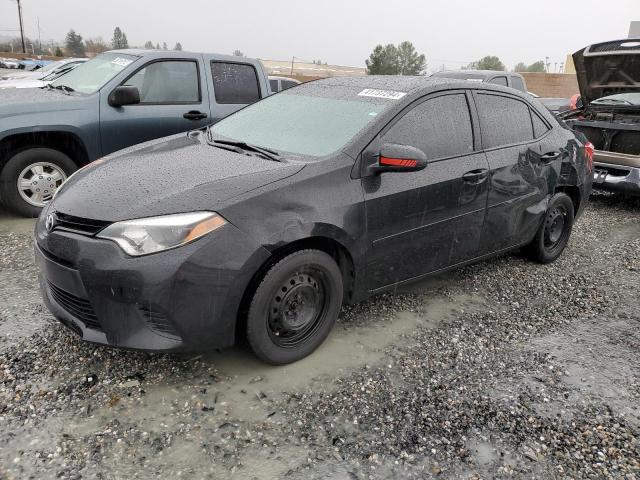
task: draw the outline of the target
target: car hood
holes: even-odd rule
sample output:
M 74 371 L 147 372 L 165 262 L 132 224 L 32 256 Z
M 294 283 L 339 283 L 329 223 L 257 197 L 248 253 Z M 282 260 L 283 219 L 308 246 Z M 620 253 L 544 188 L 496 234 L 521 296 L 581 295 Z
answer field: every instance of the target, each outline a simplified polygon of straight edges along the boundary
M 81 95 L 66 94 L 59 90 L 55 90 L 39 88 L 9 88 L 5 89 L 0 89 L 0 118 L 31 113 L 43 113 L 57 111 L 72 110 L 85 107 L 87 96 Z
M 78 217 L 112 222 L 167 214 L 219 209 L 226 202 L 235 197 L 295 174 L 303 168 L 303 163 L 278 162 L 251 155 L 240 154 L 208 145 L 201 134 L 182 134 L 164 139 L 148 142 L 96 161 L 78 172 L 60 189 L 49 209 Z
M 610 41 L 591 45 L 572 54 L 581 95 L 586 103 L 613 94 L 640 91 L 640 38 L 629 38 L 621 40 Z

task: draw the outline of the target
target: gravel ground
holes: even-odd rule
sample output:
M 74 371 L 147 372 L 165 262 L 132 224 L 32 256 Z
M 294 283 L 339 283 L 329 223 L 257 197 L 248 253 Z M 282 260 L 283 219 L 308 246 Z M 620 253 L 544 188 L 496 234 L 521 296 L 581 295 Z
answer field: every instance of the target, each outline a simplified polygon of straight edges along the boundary
M 83 344 L 55 322 L 38 301 L 28 228 L 0 230 L 0 478 L 212 478 L 358 479 L 363 478 L 640 478 L 640 202 L 602 194 L 594 196 L 589 209 L 576 225 L 569 248 L 555 264 L 543 266 L 531 263 L 514 253 L 382 295 L 360 305 L 344 309 L 334 335 L 314 355 L 289 367 L 265 367 L 237 349 L 197 357 L 126 352 Z

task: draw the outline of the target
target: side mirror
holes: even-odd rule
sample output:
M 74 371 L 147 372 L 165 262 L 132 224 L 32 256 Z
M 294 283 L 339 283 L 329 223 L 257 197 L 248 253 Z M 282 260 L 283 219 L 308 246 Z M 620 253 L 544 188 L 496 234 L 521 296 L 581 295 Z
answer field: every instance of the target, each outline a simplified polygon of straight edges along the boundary
M 382 147 L 378 156 L 378 161 L 368 167 L 369 173 L 377 174 L 387 172 L 413 172 L 422 170 L 426 167 L 427 161 L 425 153 L 421 150 L 412 146 L 396 144 L 384 144 Z
M 122 107 L 122 106 L 138 104 L 140 103 L 140 96 L 138 88 L 134 86 L 125 86 L 119 86 L 113 90 L 110 94 L 108 98 L 108 103 L 113 107 Z

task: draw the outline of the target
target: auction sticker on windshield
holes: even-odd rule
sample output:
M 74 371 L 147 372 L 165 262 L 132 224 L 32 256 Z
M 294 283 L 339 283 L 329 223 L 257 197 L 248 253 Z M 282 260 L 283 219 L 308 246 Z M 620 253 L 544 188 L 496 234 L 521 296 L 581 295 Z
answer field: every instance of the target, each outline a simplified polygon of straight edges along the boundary
M 400 99 L 406 95 L 406 92 L 393 91 L 389 90 L 366 89 L 357 94 L 358 96 L 362 96 L 380 98 L 391 99 L 396 100 Z
M 118 57 L 111 61 L 111 63 L 120 66 L 125 67 L 132 63 L 132 60 L 124 58 Z

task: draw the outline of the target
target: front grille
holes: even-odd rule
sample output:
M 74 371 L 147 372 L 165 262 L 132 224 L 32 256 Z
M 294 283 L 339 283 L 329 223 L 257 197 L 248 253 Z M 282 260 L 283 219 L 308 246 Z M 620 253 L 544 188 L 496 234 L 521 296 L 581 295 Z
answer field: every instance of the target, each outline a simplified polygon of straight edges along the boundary
M 140 307 L 140 310 L 148 326 L 155 332 L 161 335 L 180 338 L 179 334 L 174 328 L 164 313 L 157 310 L 153 310 L 149 307 Z
M 86 327 L 95 330 L 102 331 L 101 325 L 89 301 L 76 296 L 63 290 L 49 282 L 48 283 L 49 289 L 54 300 L 63 308 L 76 318 L 84 323 Z
M 91 236 L 96 234 L 110 224 L 112 222 L 83 218 L 65 214 L 56 211 L 54 214 L 55 221 L 53 229 L 54 230 L 58 229 Z

